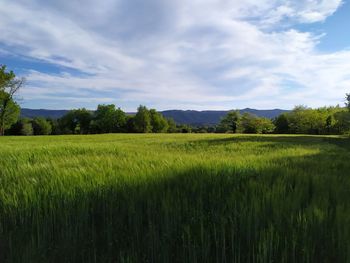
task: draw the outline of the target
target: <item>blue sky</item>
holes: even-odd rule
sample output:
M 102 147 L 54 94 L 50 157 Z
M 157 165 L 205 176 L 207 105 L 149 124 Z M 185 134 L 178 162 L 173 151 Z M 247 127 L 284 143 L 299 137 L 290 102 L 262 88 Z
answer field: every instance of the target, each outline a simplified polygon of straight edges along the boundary
M 67 109 L 82 107 L 93 109 L 99 104 L 113 103 L 127 111 L 134 111 L 140 103 L 159 110 L 172 109 L 220 110 L 248 107 L 262 109 L 280 108 L 289 109 L 296 105 L 302 104 L 314 107 L 343 104 L 345 93 L 350 92 L 350 1 L 332 0 L 158 0 L 106 0 L 102 1 L 82 0 L 61 1 L 51 0 L 1 0 L 0 5 L 0 64 L 5 64 L 19 76 L 26 76 L 27 82 L 19 95 L 21 106 L 30 108 Z

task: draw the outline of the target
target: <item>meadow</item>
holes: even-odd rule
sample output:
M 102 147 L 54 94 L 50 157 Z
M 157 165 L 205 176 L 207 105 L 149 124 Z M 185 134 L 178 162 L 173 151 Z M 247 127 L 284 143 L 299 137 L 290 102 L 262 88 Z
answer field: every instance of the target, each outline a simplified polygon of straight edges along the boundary
M 350 262 L 350 138 L 334 136 L 240 135 L 186 134 L 112 134 L 108 135 L 20 137 L 0 137 L 0 262 L 219 262 Z

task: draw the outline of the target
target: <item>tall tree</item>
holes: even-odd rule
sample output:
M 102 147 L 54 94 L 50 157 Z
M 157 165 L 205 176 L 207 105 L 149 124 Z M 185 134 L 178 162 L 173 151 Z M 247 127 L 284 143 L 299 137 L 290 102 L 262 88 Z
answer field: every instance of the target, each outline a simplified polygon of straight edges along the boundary
M 109 105 L 98 105 L 97 111 L 95 113 L 95 120 L 94 124 L 96 125 L 98 131 L 102 133 L 106 133 L 123 132 L 126 130 L 126 122 L 127 120 L 125 112 L 118 108 L 113 104 Z
M 167 132 L 167 131 L 169 127 L 167 120 L 163 117 L 163 115 L 158 112 L 154 109 L 150 109 L 150 116 L 151 120 L 152 132 L 157 133 L 162 133 Z
M 168 132 L 171 133 L 176 133 L 177 131 L 176 123 L 172 118 L 168 118 L 167 120 L 166 118 L 168 125 Z
M 276 127 L 276 133 L 279 134 L 285 134 L 289 133 L 289 125 L 288 114 L 284 113 L 282 114 L 280 114 L 274 121 L 274 123 Z
M 39 117 L 37 118 L 35 118 L 32 122 L 32 124 L 34 135 L 47 135 L 51 134 L 52 130 L 52 126 L 50 122 L 43 118 Z
M 271 119 L 265 118 L 257 118 L 255 122 L 257 127 L 256 129 L 256 133 L 261 134 L 269 134 L 274 132 L 276 127 L 272 121 Z
M 347 111 L 340 111 L 334 114 L 335 122 L 334 128 L 335 128 L 338 134 L 342 134 L 349 133 L 350 131 L 350 113 Z
M 245 113 L 244 113 L 240 121 L 240 132 L 246 133 L 250 133 L 255 134 L 253 133 L 258 133 L 257 121 L 258 117 L 255 115 L 247 112 Z
M 151 118 L 151 116 L 149 110 L 144 106 L 140 105 L 137 110 L 137 112 L 134 118 L 134 128 L 136 132 L 141 133 L 148 133 L 152 131 Z
M 349 111 L 350 111 L 350 93 L 346 94 L 346 105 Z
M 6 134 L 11 135 L 23 135 L 27 136 L 28 135 L 33 135 L 33 128 L 31 120 L 27 118 L 22 118 L 12 125 L 10 129 L 6 130 Z
M 231 111 L 221 120 L 220 125 L 222 128 L 233 133 L 236 133 L 237 131 L 238 124 L 240 119 L 240 114 L 238 110 L 234 111 Z
M 82 109 L 78 109 L 69 111 L 69 112 L 60 119 L 59 124 L 60 122 L 60 127 L 63 133 L 74 134 L 78 133 L 79 134 L 85 134 L 89 133 L 89 126 L 92 119 L 92 114 L 87 109 L 83 108 Z
M 60 128 L 60 126 L 59 119 L 51 118 L 47 118 L 47 121 L 50 123 L 51 127 L 51 135 L 58 135 L 62 134 L 62 132 Z
M 20 112 L 20 108 L 18 104 L 14 100 L 15 95 L 24 84 L 25 81 L 24 78 L 16 78 L 15 74 L 11 71 L 7 71 L 5 66 L 1 66 L 0 69 L 0 136 L 4 135 L 5 129 L 10 128 L 12 124 L 14 124 L 18 119 Z

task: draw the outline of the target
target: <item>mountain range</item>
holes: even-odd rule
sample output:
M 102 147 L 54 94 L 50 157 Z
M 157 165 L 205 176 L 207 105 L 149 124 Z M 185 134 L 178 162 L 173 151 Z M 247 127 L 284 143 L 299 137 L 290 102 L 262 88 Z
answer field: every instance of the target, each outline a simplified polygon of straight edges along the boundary
M 215 125 L 219 123 L 221 118 L 225 116 L 229 111 L 209 111 L 181 110 L 168 110 L 159 112 L 168 118 L 173 118 L 176 123 L 181 124 L 186 124 L 195 126 L 210 125 Z M 53 118 L 55 119 L 60 118 L 66 114 L 70 110 L 55 110 L 39 109 L 35 109 L 21 108 L 21 116 L 27 118 L 43 117 L 46 118 Z M 242 114 L 246 112 L 260 116 L 258 117 L 274 118 L 283 113 L 289 110 L 276 109 L 268 110 L 261 110 L 246 108 L 239 110 Z M 130 112 L 129 115 L 136 114 L 131 112 Z

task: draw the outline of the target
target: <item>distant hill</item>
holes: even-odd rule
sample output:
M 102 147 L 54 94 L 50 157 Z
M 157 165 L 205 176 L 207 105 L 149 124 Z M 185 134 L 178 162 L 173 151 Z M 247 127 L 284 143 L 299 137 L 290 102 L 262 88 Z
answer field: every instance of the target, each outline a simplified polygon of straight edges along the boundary
M 201 111 L 185 110 L 187 111 L 179 110 L 168 110 L 161 113 L 166 117 L 174 119 L 176 123 L 184 124 L 197 125 L 214 125 L 219 123 L 221 118 L 225 116 L 229 111 Z M 280 109 L 266 110 L 259 110 L 247 108 L 240 110 L 241 114 L 246 112 L 254 114 L 260 117 L 274 118 L 283 113 L 289 111 Z
M 160 112 L 166 117 L 169 118 L 173 118 L 175 122 L 179 124 L 200 125 L 214 125 L 219 123 L 221 118 L 226 115 L 229 111 L 205 111 L 183 110 L 168 110 Z M 59 118 L 66 114 L 69 110 L 57 110 L 35 109 L 31 109 L 23 108 L 21 111 L 21 116 L 29 118 L 41 117 L 50 118 Z M 260 117 L 273 118 L 281 114 L 281 113 L 288 112 L 287 110 L 276 109 L 268 110 L 259 110 L 247 108 L 239 111 L 242 113 L 248 112 L 256 115 Z
M 51 118 L 55 119 L 60 118 L 66 114 L 70 110 L 55 110 L 37 109 L 32 109 L 22 108 L 21 111 L 21 117 L 28 118 L 42 117 L 47 118 Z

